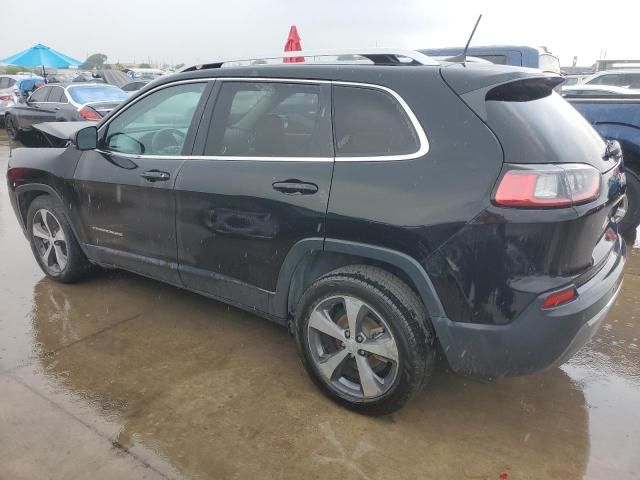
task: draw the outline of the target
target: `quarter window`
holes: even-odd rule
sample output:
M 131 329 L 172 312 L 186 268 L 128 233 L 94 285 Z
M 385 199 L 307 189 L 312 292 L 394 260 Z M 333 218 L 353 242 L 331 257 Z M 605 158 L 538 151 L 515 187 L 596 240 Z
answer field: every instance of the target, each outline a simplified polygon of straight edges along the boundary
M 108 125 L 106 134 L 104 138 L 104 145 L 110 151 L 128 154 L 170 156 L 181 155 L 188 130 L 206 83 L 194 83 L 173 86 L 162 89 L 147 96 L 136 102 L 120 114 Z
M 415 153 L 420 148 L 418 136 L 411 122 L 403 108 L 390 94 L 376 89 L 342 86 L 334 86 L 334 117 L 336 152 L 337 157 L 387 156 L 404 155 Z
M 205 155 L 218 156 L 266 157 L 333 157 L 330 113 L 323 96 L 321 86 L 317 85 L 262 82 L 226 82 L 222 86 L 218 96 L 205 151 Z

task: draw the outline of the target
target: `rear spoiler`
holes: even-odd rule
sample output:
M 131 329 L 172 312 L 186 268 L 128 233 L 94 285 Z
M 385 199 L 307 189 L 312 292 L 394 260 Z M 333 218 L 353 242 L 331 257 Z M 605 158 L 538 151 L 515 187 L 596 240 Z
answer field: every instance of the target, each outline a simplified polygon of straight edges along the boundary
M 486 120 L 486 107 L 485 102 L 489 100 L 504 101 L 527 101 L 547 96 L 564 81 L 563 77 L 533 69 L 498 65 L 470 64 L 462 65 L 454 64 L 441 69 L 441 75 L 446 84 L 475 112 L 484 120 Z

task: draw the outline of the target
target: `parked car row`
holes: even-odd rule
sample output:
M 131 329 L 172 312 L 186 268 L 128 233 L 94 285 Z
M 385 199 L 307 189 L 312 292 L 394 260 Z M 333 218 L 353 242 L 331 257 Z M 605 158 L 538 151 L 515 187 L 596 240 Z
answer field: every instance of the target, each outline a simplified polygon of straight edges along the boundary
M 128 97 L 128 94 L 119 88 L 108 84 L 75 83 L 63 84 L 47 84 L 37 89 L 25 100 L 18 103 L 5 112 L 5 122 L 8 136 L 13 140 L 19 140 L 21 136 L 33 129 L 33 125 L 44 122 L 59 122 L 84 120 L 91 121 L 98 121 Z

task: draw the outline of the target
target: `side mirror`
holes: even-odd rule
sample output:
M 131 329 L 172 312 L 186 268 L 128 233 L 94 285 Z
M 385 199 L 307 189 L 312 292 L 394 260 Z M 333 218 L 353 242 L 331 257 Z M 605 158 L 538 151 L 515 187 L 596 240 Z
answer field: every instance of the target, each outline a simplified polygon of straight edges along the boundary
M 76 132 L 73 139 L 73 143 L 76 145 L 77 149 L 83 151 L 96 149 L 98 141 L 98 132 L 96 126 L 88 126 L 81 129 Z

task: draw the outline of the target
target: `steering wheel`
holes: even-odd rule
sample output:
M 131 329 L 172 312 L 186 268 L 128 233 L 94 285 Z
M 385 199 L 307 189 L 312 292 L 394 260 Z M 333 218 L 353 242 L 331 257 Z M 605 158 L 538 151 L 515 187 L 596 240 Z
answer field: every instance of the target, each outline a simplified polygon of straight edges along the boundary
M 153 153 L 180 153 L 179 151 L 182 147 L 186 138 L 186 134 L 180 130 L 175 128 L 165 128 L 154 133 L 151 139 L 151 145 Z

